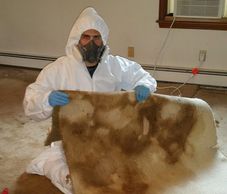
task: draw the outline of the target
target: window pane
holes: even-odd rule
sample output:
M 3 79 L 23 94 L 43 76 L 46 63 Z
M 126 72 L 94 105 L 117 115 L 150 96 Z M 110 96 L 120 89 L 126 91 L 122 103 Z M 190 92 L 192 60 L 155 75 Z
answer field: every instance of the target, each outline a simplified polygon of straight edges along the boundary
M 171 13 L 175 12 L 174 11 L 174 0 L 168 0 L 168 14 Z M 224 16 L 225 17 L 227 17 L 227 0 L 225 0 Z

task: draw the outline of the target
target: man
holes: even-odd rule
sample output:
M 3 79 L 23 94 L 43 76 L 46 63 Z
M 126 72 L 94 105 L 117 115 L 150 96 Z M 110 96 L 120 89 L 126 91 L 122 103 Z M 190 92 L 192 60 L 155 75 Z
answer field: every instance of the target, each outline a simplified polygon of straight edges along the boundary
M 148 72 L 144 71 L 140 65 L 135 62 L 129 60 L 118 56 L 109 55 L 109 47 L 107 46 L 108 28 L 105 22 L 96 12 L 93 8 L 86 8 L 81 14 L 74 25 L 69 36 L 66 48 L 66 56 L 60 58 L 55 61 L 44 68 L 39 75 L 36 81 L 27 87 L 24 100 L 24 107 L 26 115 L 36 120 L 42 120 L 50 117 L 54 106 L 62 106 L 69 103 L 68 95 L 60 90 L 76 90 L 91 91 L 110 92 L 124 90 L 135 90 L 136 98 L 138 102 L 145 100 L 149 97 L 150 93 L 156 91 L 156 81 Z M 71 185 L 67 185 L 65 179 L 68 173 L 68 168 L 64 159 L 64 154 L 62 150 L 60 142 L 55 142 L 47 149 L 30 164 L 27 169 L 28 173 L 44 175 L 50 179 L 52 183 L 65 193 L 71 193 Z
M 75 23 L 70 33 L 66 48 L 66 56 L 61 57 L 44 68 L 39 75 L 36 81 L 27 87 L 24 100 L 24 104 L 25 114 L 35 120 L 42 120 L 50 117 L 54 106 L 62 106 L 69 103 L 69 99 L 67 94 L 58 90 L 76 90 L 91 91 L 110 92 L 124 90 L 135 90 L 136 98 L 138 102 L 145 100 L 149 97 L 150 93 L 156 91 L 156 80 L 138 64 L 123 57 L 115 56 L 109 54 L 109 48 L 107 45 L 108 34 L 109 30 L 105 22 L 97 13 L 94 9 L 89 7 L 82 12 Z

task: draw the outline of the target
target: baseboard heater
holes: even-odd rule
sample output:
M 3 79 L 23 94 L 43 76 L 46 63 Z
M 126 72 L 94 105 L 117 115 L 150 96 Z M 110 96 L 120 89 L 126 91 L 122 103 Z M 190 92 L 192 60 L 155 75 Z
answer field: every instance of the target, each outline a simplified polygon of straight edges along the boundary
M 0 64 L 4 65 L 15 66 L 31 68 L 41 69 L 47 65 L 47 64 L 56 60 L 58 58 L 56 57 L 41 56 L 35 55 L 24 54 L 14 53 L 4 52 L 0 52 Z
M 203 69 L 199 70 L 199 73 L 189 80 L 192 74 L 192 70 L 188 68 L 163 67 L 157 66 L 159 67 L 155 67 L 155 74 L 154 71 L 154 66 L 145 64 L 144 63 L 143 68 L 146 70 L 152 75 L 159 81 L 167 81 L 172 82 L 183 83 L 188 80 L 188 82 L 186 83 L 212 86 L 227 87 L 227 72 L 223 71 L 215 71 L 207 70 Z M 4 52 L 0 52 L 0 64 L 3 65 L 20 67 L 37 69 L 41 69 L 51 62 L 55 61 L 58 57 L 52 57 L 32 55 L 28 55 L 15 53 Z
M 227 88 L 227 72 L 225 71 L 217 71 L 211 70 L 199 69 L 199 73 L 193 76 L 192 71 L 192 69 L 186 68 L 165 67 L 155 67 L 155 73 L 154 70 L 154 66 L 150 65 L 143 65 L 144 69 L 146 70 L 152 75 L 159 81 L 164 81 L 182 83 L 186 83 L 203 85 L 208 86 L 223 87 Z

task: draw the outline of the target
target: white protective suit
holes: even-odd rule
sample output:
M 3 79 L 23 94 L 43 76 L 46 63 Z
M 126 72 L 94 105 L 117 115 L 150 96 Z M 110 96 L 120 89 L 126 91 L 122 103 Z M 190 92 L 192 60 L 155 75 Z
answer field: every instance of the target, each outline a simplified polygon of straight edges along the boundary
M 131 90 L 140 85 L 144 85 L 150 88 L 150 92 L 154 92 L 156 89 L 156 80 L 137 63 L 121 57 L 119 56 L 114 56 L 109 54 L 109 47 L 107 46 L 108 32 L 109 31 L 107 26 L 103 19 L 99 16 L 93 8 L 86 8 L 80 15 L 74 25 L 69 36 L 66 48 L 66 56 L 61 57 L 44 68 L 39 75 L 36 81 L 27 87 L 24 100 L 24 104 L 25 114 L 35 120 L 42 120 L 51 116 L 53 108 L 48 104 L 48 97 L 52 90 L 76 90 L 91 91 L 110 92 L 124 90 Z M 98 66 L 94 73 L 92 79 L 88 71 L 80 53 L 76 46 L 78 43 L 83 32 L 90 29 L 94 29 L 100 32 L 105 46 L 106 44 L 106 49 Z

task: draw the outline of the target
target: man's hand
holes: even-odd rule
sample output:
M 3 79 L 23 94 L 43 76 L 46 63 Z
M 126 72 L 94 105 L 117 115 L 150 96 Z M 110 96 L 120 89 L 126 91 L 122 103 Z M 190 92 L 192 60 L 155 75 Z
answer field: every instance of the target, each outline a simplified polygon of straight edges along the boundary
M 150 89 L 148 87 L 141 85 L 137 86 L 135 88 L 135 93 L 137 101 L 138 102 L 140 102 L 146 100 L 150 95 Z
M 49 96 L 48 101 L 50 105 L 50 106 L 54 107 L 55 106 L 61 106 L 65 105 L 69 103 L 69 95 L 63 92 L 57 91 L 52 91 Z

